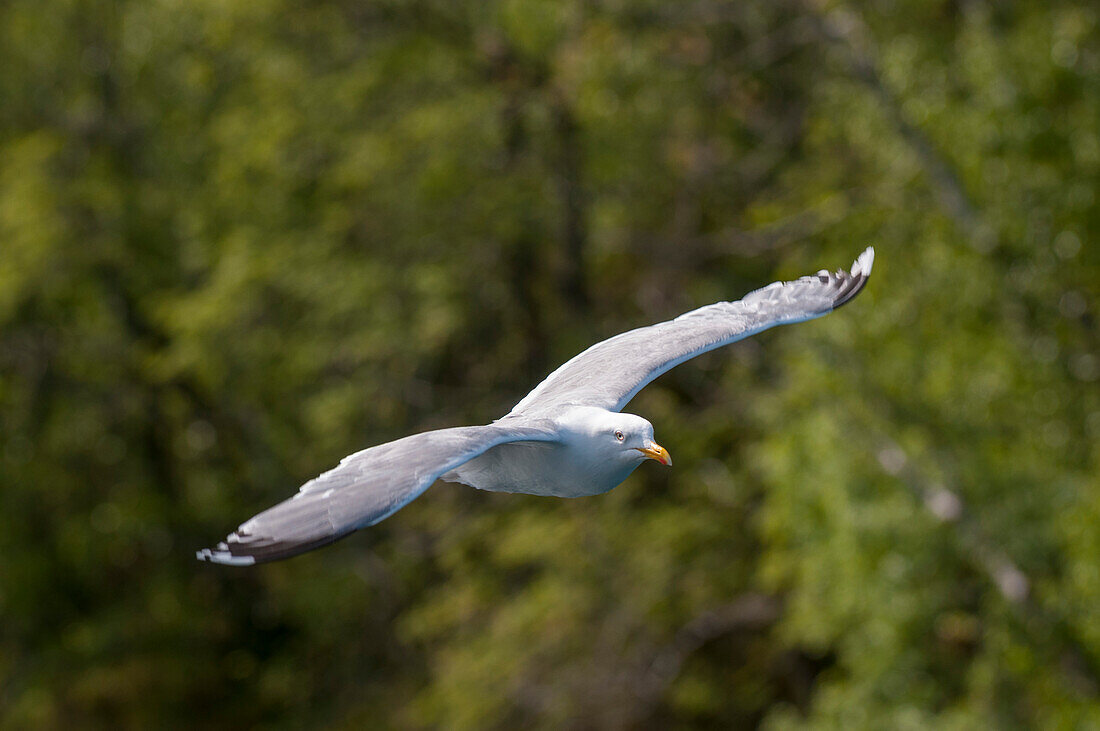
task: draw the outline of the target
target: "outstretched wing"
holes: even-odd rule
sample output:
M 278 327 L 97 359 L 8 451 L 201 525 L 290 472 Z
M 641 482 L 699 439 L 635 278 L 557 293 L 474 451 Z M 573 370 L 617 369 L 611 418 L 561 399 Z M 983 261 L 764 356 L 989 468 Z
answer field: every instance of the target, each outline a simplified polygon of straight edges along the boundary
M 824 271 L 789 282 L 776 282 L 749 294 L 739 301 L 712 304 L 686 313 L 673 320 L 629 331 L 596 344 L 559 367 L 513 408 L 511 414 L 535 416 L 566 404 L 595 406 L 620 411 L 642 387 L 676 365 L 705 352 L 747 337 L 777 325 L 800 322 L 822 316 L 851 300 L 865 285 L 872 268 L 874 252 L 870 246 L 858 257 L 849 273 L 842 270 L 832 273 Z
M 441 475 L 499 444 L 520 441 L 555 441 L 559 437 L 546 425 L 528 422 L 524 424 L 497 424 L 451 428 L 421 433 L 363 450 L 344 458 L 339 465 L 303 485 L 297 494 L 248 520 L 214 549 L 204 549 L 197 552 L 197 559 L 233 565 L 245 565 L 286 558 L 331 543 L 356 530 L 383 520 L 417 497 Z

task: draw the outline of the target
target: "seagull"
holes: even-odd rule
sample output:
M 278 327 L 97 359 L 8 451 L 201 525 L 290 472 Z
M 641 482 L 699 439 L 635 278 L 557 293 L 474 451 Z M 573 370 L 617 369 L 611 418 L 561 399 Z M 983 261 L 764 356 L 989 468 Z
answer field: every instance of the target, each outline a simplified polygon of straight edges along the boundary
M 862 290 L 871 272 L 875 252 L 870 246 L 857 258 L 850 271 L 822 272 L 787 282 L 776 282 L 750 293 L 738 301 L 720 302 L 692 310 L 674 319 L 622 333 L 594 345 L 557 368 L 506 415 L 488 425 L 455 427 L 423 432 L 347 455 L 337 466 L 304 484 L 297 494 L 247 520 L 215 548 L 196 551 L 199 560 L 239 566 L 284 559 L 334 542 L 350 533 L 382 521 L 415 499 L 438 479 L 466 484 L 483 490 L 563 497 L 590 496 L 605 493 L 620 484 L 646 459 L 671 466 L 670 453 L 655 441 L 653 425 L 642 417 L 620 411 L 647 384 L 683 361 L 778 325 L 796 323 L 820 317 L 850 301 Z

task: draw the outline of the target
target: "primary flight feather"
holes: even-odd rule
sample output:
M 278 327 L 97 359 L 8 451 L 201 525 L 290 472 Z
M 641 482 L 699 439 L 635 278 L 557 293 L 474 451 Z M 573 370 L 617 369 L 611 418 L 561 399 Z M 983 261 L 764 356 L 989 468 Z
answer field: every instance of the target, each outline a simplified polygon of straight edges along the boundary
M 600 494 L 614 488 L 647 458 L 670 465 L 669 453 L 654 441 L 652 424 L 640 417 L 620 411 L 642 387 L 671 368 L 695 356 L 776 326 L 820 317 L 851 300 L 864 286 L 872 269 L 874 250 L 868 247 L 848 271 L 822 272 L 787 282 L 776 282 L 732 302 L 721 302 L 696 309 L 671 320 L 625 332 L 590 347 L 555 370 L 505 416 L 489 425 L 447 428 L 410 436 L 350 454 L 339 465 L 303 485 L 297 494 L 246 521 L 215 548 L 197 551 L 197 558 L 225 564 L 246 565 L 285 558 L 331 543 L 354 531 L 379 522 L 413 500 L 439 478 L 487 490 L 567 497 Z

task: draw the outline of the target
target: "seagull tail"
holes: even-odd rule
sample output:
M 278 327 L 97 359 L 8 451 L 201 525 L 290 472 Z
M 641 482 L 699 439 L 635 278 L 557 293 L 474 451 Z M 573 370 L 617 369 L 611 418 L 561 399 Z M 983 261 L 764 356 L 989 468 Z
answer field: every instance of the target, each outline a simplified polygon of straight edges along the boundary
M 243 566 L 283 559 L 332 543 L 352 531 L 336 531 L 330 517 L 328 503 L 318 493 L 300 492 L 293 497 L 280 503 L 248 520 L 215 547 L 202 549 L 196 552 L 196 559 L 227 565 Z

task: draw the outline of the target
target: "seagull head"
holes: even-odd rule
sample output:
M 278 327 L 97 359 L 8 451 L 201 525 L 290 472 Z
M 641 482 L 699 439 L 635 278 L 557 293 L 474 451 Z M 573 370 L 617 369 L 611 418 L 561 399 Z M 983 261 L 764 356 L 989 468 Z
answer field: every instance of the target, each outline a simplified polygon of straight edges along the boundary
M 576 407 L 560 422 L 563 429 L 571 438 L 583 441 L 587 451 L 598 453 L 606 459 L 635 466 L 650 458 L 666 466 L 673 464 L 669 452 L 655 441 L 653 426 L 649 421 L 637 415 L 610 411 L 594 407 Z

